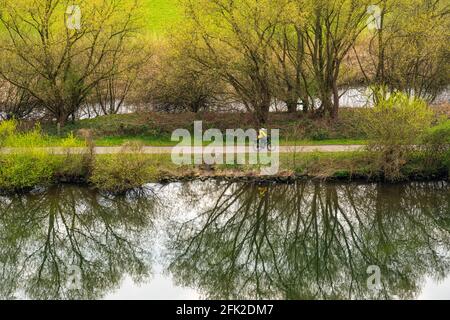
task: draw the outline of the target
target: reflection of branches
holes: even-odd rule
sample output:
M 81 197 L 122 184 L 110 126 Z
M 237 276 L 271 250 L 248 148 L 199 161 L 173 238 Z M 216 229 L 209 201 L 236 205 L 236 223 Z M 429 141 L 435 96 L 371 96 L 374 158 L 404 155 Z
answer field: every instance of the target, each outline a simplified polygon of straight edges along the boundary
M 4 263 L 0 286 L 0 297 L 7 298 L 16 293 L 23 291 L 28 297 L 40 299 L 55 298 L 98 298 L 117 286 L 125 272 L 136 278 L 146 277 L 150 270 L 150 253 L 142 249 L 148 236 L 146 231 L 151 224 L 154 201 L 149 195 L 129 195 L 121 197 L 111 197 L 103 196 L 86 189 L 67 187 L 56 187 L 41 194 L 25 196 L 15 196 L 0 204 L 0 261 Z M 67 289 L 68 278 L 67 269 L 73 265 L 78 266 L 82 273 L 82 290 L 76 291 Z
M 448 186 L 444 183 L 416 184 L 389 186 L 348 184 L 343 186 L 317 183 L 300 183 L 290 186 L 263 187 L 256 185 L 229 184 L 221 187 L 213 194 L 217 198 L 214 204 L 183 223 L 174 221 L 168 243 L 171 262 L 170 269 L 178 281 L 185 285 L 196 286 L 209 297 L 218 298 L 357 298 L 378 297 L 366 287 L 367 276 L 366 272 L 368 265 L 379 265 L 383 272 L 383 288 L 379 297 L 411 297 L 418 293 L 422 279 L 427 275 L 442 277 L 448 273 L 450 262 L 447 256 L 437 254 L 450 247 L 450 235 Z

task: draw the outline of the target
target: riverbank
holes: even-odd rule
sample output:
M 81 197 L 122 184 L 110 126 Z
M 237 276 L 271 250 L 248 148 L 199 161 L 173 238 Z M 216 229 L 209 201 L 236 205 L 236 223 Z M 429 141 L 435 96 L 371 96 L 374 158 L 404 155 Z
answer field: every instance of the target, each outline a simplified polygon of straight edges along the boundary
M 68 123 L 60 131 L 58 136 L 56 124 L 52 123 L 41 123 L 42 130 L 48 137 L 48 146 L 57 144 L 58 140 L 72 133 L 82 142 L 88 134 L 96 146 L 112 146 L 117 147 L 130 142 L 137 143 L 147 146 L 174 146 L 179 142 L 170 140 L 172 133 L 178 129 L 186 129 L 192 133 L 194 121 L 201 121 L 205 130 L 212 128 L 219 129 L 222 133 L 231 128 L 254 129 L 252 115 L 248 113 L 236 112 L 205 112 L 195 113 L 189 112 L 175 113 L 153 112 L 135 112 L 137 113 L 100 116 L 90 119 L 79 120 L 74 123 Z M 339 118 L 335 121 L 325 118 L 319 118 L 299 112 L 294 114 L 283 112 L 276 112 L 270 113 L 267 125 L 268 128 L 280 130 L 280 145 L 285 146 L 338 145 L 364 145 L 368 143 L 368 138 L 364 128 L 365 119 L 364 108 L 341 108 Z M 450 119 L 450 104 L 432 107 L 435 119 L 445 117 Z M 22 125 L 29 129 L 34 128 L 34 123 L 26 123 Z
M 119 146 L 129 142 L 136 142 L 150 146 L 171 146 L 176 145 L 178 141 L 171 141 L 171 134 L 178 129 L 186 129 L 192 133 L 194 128 L 194 122 L 200 121 L 204 130 L 212 128 L 225 132 L 229 129 L 255 129 L 252 114 L 241 112 L 230 112 L 226 113 L 208 112 L 194 113 L 190 112 L 176 113 L 152 112 L 136 112 L 138 113 L 101 116 L 91 119 L 80 120 L 73 123 L 67 123 L 65 127 L 61 129 L 59 136 L 66 136 L 71 133 L 82 138 L 87 134 L 91 136 L 96 146 Z M 335 122 L 331 122 L 327 119 L 306 116 L 300 112 L 292 114 L 284 112 L 270 113 L 266 128 L 280 129 L 280 145 L 316 145 L 365 144 L 368 140 L 361 125 L 364 115 L 362 109 L 342 108 L 339 119 Z M 55 123 L 42 123 L 42 129 L 49 137 L 58 138 L 57 129 Z M 30 123 L 28 127 L 32 128 L 34 124 Z
M 24 124 L 13 121 L 5 121 L 0 124 L 0 189 L 12 193 L 31 190 L 36 187 L 75 182 L 90 185 L 100 190 L 118 193 L 141 187 L 148 183 L 211 178 L 252 181 L 290 181 L 304 178 L 351 181 L 357 179 L 394 182 L 413 180 L 447 180 L 450 169 L 450 120 L 442 120 L 433 124 L 431 118 L 421 122 L 420 113 L 405 117 L 402 113 L 387 109 L 366 123 L 374 125 L 372 139 L 368 145 L 313 145 L 307 146 L 289 145 L 279 146 L 263 161 L 254 159 L 257 152 L 253 147 L 248 149 L 243 145 L 225 147 L 221 152 L 209 149 L 201 156 L 204 150 L 199 143 L 186 154 L 187 141 L 178 160 L 172 158 L 173 147 L 161 146 L 146 146 L 138 141 L 129 142 L 119 147 L 96 147 L 93 135 L 87 134 L 84 141 L 76 137 L 72 132 L 56 140 L 38 125 L 27 131 L 19 127 Z M 201 163 L 216 163 L 216 165 L 197 165 Z M 211 121 L 205 128 L 215 127 Z M 230 122 L 222 127 L 232 127 Z
M 261 173 L 262 165 L 175 165 L 170 154 L 148 154 L 140 153 L 94 154 L 89 153 L 81 154 L 50 154 L 36 148 L 26 153 L 0 154 L 0 188 L 3 193 L 17 193 L 30 191 L 37 187 L 70 183 L 90 186 L 97 189 L 114 193 L 121 193 L 144 186 L 149 183 L 162 183 L 197 180 L 220 179 L 229 181 L 264 182 L 291 182 L 303 179 L 311 179 L 347 181 L 363 180 L 368 181 L 385 181 L 384 174 L 377 167 L 374 157 L 366 151 L 336 152 L 284 153 L 279 154 L 279 169 L 275 175 L 265 175 Z M 434 180 L 448 180 L 450 167 L 442 162 L 431 165 L 420 153 L 410 157 L 402 167 L 401 178 L 392 182 Z

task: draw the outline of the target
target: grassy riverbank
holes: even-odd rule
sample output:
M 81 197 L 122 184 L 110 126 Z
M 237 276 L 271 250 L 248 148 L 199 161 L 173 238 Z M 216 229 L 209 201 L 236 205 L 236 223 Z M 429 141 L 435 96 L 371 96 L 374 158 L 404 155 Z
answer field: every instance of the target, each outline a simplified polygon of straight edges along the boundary
M 172 146 L 178 143 L 171 141 L 172 132 L 177 129 L 186 129 L 193 133 L 193 121 L 201 121 L 204 129 L 216 128 L 224 132 L 231 128 L 241 128 L 245 130 L 254 128 L 252 115 L 247 113 L 216 113 L 212 112 L 192 113 L 188 112 L 180 113 L 148 112 L 137 113 L 102 116 L 91 119 L 82 120 L 67 124 L 61 131 L 58 137 L 55 124 L 42 124 L 43 132 L 51 139 L 55 141 L 72 133 L 82 140 L 82 136 L 88 132 L 97 146 L 120 146 L 129 142 L 138 142 L 144 145 L 159 146 Z M 291 114 L 281 112 L 270 114 L 267 128 L 280 129 L 280 144 L 296 146 L 307 145 L 367 145 L 368 139 L 364 126 L 365 118 L 364 109 L 342 108 L 339 119 L 333 122 L 328 119 L 306 116 L 301 113 Z M 450 117 L 450 106 L 442 106 L 433 108 L 436 119 L 443 117 Z M 34 124 L 28 124 L 30 128 Z
M 188 165 L 178 166 L 173 163 L 169 154 L 147 155 L 138 153 L 130 154 L 103 155 L 79 154 L 53 155 L 34 149 L 25 154 L 18 154 L 0 155 L 0 188 L 5 192 L 17 192 L 30 190 L 38 186 L 45 186 L 62 183 L 78 183 L 90 185 L 101 190 L 121 193 L 132 188 L 138 188 L 147 183 L 158 182 L 169 182 L 196 179 L 219 178 L 241 181 L 290 181 L 301 178 L 313 178 L 329 180 L 344 180 L 348 181 L 357 179 L 374 180 L 384 180 L 383 173 L 376 166 L 376 160 L 367 152 L 312 153 L 300 154 L 280 154 L 280 170 L 275 176 L 267 176 L 261 175 L 260 166 L 252 165 L 217 165 L 213 166 L 197 165 Z M 448 179 L 450 164 L 443 161 L 430 165 L 422 154 L 416 154 L 407 161 L 402 168 L 402 178 L 398 181 L 411 180 L 427 180 Z
M 338 152 L 315 152 L 313 148 L 308 148 L 308 152 L 281 148 L 279 169 L 274 176 L 261 175 L 261 166 L 253 165 L 177 165 L 172 161 L 170 153 L 160 154 L 145 154 L 143 147 L 147 142 L 156 145 L 173 145 L 169 138 L 172 131 L 179 128 L 193 130 L 193 121 L 203 121 L 203 130 L 216 127 L 223 132 L 228 128 L 252 128 L 247 114 L 230 113 L 226 114 L 174 114 L 152 113 L 108 116 L 76 122 L 65 127 L 57 137 L 53 125 L 39 125 L 30 130 L 23 128 L 31 124 L 8 121 L 0 123 L 0 148 L 6 148 L 0 154 L 0 189 L 7 192 L 30 190 L 35 187 L 68 182 L 84 183 L 99 189 L 118 193 L 140 187 L 149 182 L 161 182 L 200 178 L 223 178 L 239 180 L 282 181 L 306 177 L 324 179 L 356 179 L 397 181 L 432 179 L 447 179 L 450 168 L 450 121 L 443 118 L 436 121 L 425 106 L 419 106 L 415 109 L 404 102 L 405 107 L 392 108 L 382 107 L 374 109 L 370 114 L 374 117 L 365 123 L 360 118 L 363 110 L 343 110 L 339 121 L 330 123 L 323 119 L 306 118 L 301 115 L 271 113 L 269 128 L 280 128 L 282 144 L 295 145 L 347 144 L 351 142 L 368 143 L 363 149 L 348 148 L 357 152 L 344 152 L 346 148 L 325 148 L 321 151 L 342 151 Z M 123 148 L 112 154 L 96 154 L 98 141 L 115 145 L 124 144 Z M 81 154 L 72 149 L 82 147 L 89 151 Z M 371 125 L 366 137 L 362 128 L 367 128 L 366 123 Z M 415 113 L 407 113 L 401 108 L 412 109 Z
M 216 128 L 225 133 L 228 128 L 241 128 L 245 130 L 254 128 L 252 116 L 247 113 L 220 113 L 206 112 L 197 114 L 188 112 L 171 114 L 159 112 L 146 112 L 141 113 L 101 116 L 93 119 L 81 120 L 74 123 L 69 123 L 61 130 L 60 135 L 65 136 L 72 133 L 79 137 L 88 132 L 97 146 L 119 146 L 129 142 L 138 142 L 145 145 L 160 146 L 172 146 L 178 143 L 171 141 L 172 132 L 177 129 L 186 129 L 193 133 L 193 121 L 201 121 L 204 129 Z M 342 145 L 367 144 L 367 137 L 360 124 L 363 120 L 363 110 L 348 109 L 344 108 L 338 121 L 333 123 L 326 119 L 307 117 L 302 114 L 271 113 L 267 127 L 280 130 L 280 145 Z M 56 124 L 42 124 L 43 131 L 51 138 L 58 139 Z

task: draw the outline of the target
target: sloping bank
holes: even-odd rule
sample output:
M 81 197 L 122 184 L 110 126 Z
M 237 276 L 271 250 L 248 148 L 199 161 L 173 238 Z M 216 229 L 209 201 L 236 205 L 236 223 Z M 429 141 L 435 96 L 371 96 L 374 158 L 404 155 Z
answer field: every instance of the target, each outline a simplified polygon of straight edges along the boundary
M 151 153 L 146 152 L 144 147 L 136 143 L 130 143 L 113 154 L 97 154 L 92 142 L 81 143 L 71 135 L 64 139 L 58 140 L 57 144 L 42 133 L 39 127 L 29 132 L 18 131 L 16 121 L 5 121 L 0 123 L 0 191 L 5 192 L 21 192 L 31 190 L 36 187 L 62 183 L 83 183 L 102 190 L 119 193 L 132 189 L 141 187 L 147 183 L 213 178 L 252 181 L 287 181 L 303 178 L 338 179 L 350 181 L 355 179 L 380 180 L 391 182 L 410 180 L 448 179 L 450 167 L 450 120 L 444 118 L 430 127 L 431 120 L 430 113 L 425 104 L 394 96 L 387 106 L 383 104 L 368 111 L 367 123 L 370 142 L 364 150 L 337 152 L 298 152 L 298 150 L 280 154 L 278 167 L 273 176 L 261 175 L 261 165 L 186 165 L 178 166 L 172 161 L 171 154 Z M 85 151 L 74 153 L 73 149 Z
M 9 193 L 30 191 L 37 187 L 66 183 L 85 184 L 108 192 L 121 193 L 155 181 L 160 183 L 197 179 L 206 179 L 213 178 L 239 181 L 284 182 L 307 178 L 350 181 L 355 179 L 378 180 L 396 182 L 408 180 L 448 180 L 450 168 L 448 154 L 438 157 L 430 157 L 423 151 L 411 153 L 405 161 L 401 159 L 399 170 L 394 176 L 384 170 L 393 170 L 380 163 L 379 155 L 368 151 L 350 152 L 337 152 L 285 153 L 280 154 L 280 163 L 278 172 L 273 176 L 261 175 L 261 166 L 253 165 L 177 165 L 172 162 L 170 154 L 143 154 L 138 147 L 127 147 L 120 153 L 97 155 L 92 152 L 76 153 L 72 152 L 53 154 L 41 148 L 31 148 L 17 152 L 0 153 L 0 190 Z

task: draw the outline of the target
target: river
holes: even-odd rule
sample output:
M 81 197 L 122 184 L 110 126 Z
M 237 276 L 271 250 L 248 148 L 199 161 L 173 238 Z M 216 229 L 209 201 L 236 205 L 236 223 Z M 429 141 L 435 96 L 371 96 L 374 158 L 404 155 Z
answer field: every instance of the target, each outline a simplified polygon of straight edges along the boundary
M 86 187 L 62 185 L 24 195 L 0 196 L 0 299 L 199 299 L 206 298 L 237 299 L 450 299 L 450 185 L 446 182 L 416 182 L 394 185 L 374 183 L 328 183 L 316 181 L 302 181 L 291 184 L 232 183 L 221 181 L 194 182 L 165 184 L 153 184 L 121 196 L 103 194 Z

